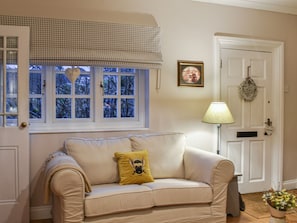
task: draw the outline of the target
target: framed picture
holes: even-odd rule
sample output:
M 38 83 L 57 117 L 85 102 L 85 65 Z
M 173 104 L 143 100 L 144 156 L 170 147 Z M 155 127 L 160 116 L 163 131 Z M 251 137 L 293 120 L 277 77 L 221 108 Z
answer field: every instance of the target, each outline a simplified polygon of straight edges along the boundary
M 182 86 L 199 87 L 204 87 L 204 66 L 203 62 L 199 61 L 195 62 L 196 61 L 187 61 L 179 60 L 178 62 L 177 60 L 178 76 L 178 86 Z

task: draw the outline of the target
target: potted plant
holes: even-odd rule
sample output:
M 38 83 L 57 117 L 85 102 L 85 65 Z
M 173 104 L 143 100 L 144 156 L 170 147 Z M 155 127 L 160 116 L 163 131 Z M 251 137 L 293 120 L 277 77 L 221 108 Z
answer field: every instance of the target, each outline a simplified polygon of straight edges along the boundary
M 286 189 L 281 190 L 277 191 L 277 190 L 270 189 L 269 191 L 265 192 L 264 193 L 262 197 L 265 204 L 269 206 L 270 212 L 273 217 L 282 218 L 284 217 L 287 210 L 297 207 L 296 200 L 296 196 L 286 191 Z

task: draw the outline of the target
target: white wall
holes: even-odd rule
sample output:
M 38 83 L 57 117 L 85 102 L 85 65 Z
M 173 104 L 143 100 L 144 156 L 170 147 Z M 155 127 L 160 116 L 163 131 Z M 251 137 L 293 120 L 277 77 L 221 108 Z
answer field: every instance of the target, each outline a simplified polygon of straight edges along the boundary
M 215 151 L 216 135 L 216 127 L 211 125 L 202 123 L 201 119 L 208 105 L 214 98 L 214 34 L 219 33 L 224 33 L 241 36 L 281 41 L 285 41 L 285 87 L 289 90 L 285 94 L 285 117 L 284 180 L 290 182 L 297 182 L 297 173 L 295 165 L 297 156 L 296 139 L 297 125 L 297 101 L 295 97 L 297 93 L 297 63 L 296 59 L 297 45 L 297 16 L 254 10 L 200 3 L 189 0 L 95 0 L 53 0 L 49 1 L 31 0 L 22 1 L 12 0 L 1 0 L 0 14 L 39 16 L 96 20 L 107 15 L 106 11 L 113 11 L 112 15 L 116 17 L 114 11 L 129 12 L 136 12 L 152 14 L 161 28 L 161 36 L 163 59 L 161 89 L 155 90 L 156 74 L 151 75 L 150 84 L 150 103 L 151 107 L 150 126 L 150 131 L 175 131 L 184 132 L 187 136 L 189 144 L 211 151 Z M 31 206 L 37 206 L 42 205 L 42 190 L 40 189 L 42 165 L 48 154 L 60 148 L 65 138 L 74 134 L 36 134 L 31 136 Z M 205 88 L 177 87 L 177 60 L 195 60 L 204 62 L 205 70 Z M 112 133 L 100 133 L 84 134 L 84 136 L 96 137 Z M 115 132 L 116 135 L 127 134 Z

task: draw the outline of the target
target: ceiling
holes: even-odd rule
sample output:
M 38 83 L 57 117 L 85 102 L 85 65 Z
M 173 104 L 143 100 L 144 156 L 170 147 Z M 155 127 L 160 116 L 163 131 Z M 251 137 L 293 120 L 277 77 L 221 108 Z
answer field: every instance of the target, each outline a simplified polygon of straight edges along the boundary
M 195 1 L 217 4 L 233 6 L 257 9 L 270 11 L 283 13 L 297 15 L 297 0 L 192 0 Z

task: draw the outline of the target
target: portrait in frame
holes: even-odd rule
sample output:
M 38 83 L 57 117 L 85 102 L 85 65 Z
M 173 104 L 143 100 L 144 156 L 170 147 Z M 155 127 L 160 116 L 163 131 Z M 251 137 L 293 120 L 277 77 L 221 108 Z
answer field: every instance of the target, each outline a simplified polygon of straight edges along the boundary
M 204 63 L 200 61 L 189 61 L 179 60 L 177 61 L 178 75 L 178 86 L 201 87 L 204 87 Z

